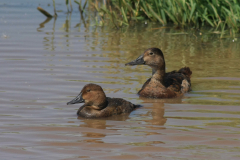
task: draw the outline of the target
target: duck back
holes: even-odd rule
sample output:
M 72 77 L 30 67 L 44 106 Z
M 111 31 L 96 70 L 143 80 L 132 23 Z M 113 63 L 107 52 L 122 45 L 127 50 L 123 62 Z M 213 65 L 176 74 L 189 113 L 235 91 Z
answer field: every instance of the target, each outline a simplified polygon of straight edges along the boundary
M 178 71 L 174 71 L 166 73 L 164 79 L 164 85 L 165 87 L 170 89 L 174 91 L 175 92 L 180 92 L 180 91 L 185 93 L 186 92 L 191 91 L 191 82 L 190 80 L 192 72 L 189 67 L 183 67 Z
M 120 98 L 113 98 L 107 97 L 107 102 L 106 107 L 101 110 L 94 110 L 88 107 L 89 106 L 84 106 L 80 107 L 77 113 L 77 115 L 82 117 L 93 118 L 108 117 L 114 115 L 118 115 L 124 113 L 129 113 L 135 109 L 135 108 L 139 107 L 139 105 L 135 105 L 130 102 Z

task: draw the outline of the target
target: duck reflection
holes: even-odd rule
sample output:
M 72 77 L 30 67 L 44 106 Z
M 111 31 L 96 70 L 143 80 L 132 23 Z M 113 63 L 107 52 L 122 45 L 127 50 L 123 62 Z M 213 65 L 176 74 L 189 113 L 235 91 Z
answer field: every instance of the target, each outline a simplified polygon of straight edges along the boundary
M 80 117 L 77 118 L 79 119 L 85 124 L 80 124 L 80 127 L 85 127 L 97 129 L 106 129 L 106 128 L 111 126 L 107 125 L 106 124 L 106 120 L 100 119 L 87 119 Z
M 82 117 L 78 117 L 79 121 L 80 119 L 82 123 L 83 121 L 83 124 L 80 124 L 79 127 L 84 127 L 96 129 L 101 129 L 101 130 L 98 131 L 102 133 L 98 133 L 97 134 L 98 130 L 94 130 L 92 133 L 92 130 L 89 129 L 89 132 L 87 129 L 83 130 L 85 131 L 80 133 L 84 135 L 82 136 L 87 138 L 80 141 L 87 143 L 103 143 L 105 142 L 101 139 L 107 136 L 108 135 L 104 133 L 107 132 L 103 130 L 108 129 L 106 128 L 112 128 L 115 126 L 111 125 L 107 125 L 107 121 L 109 120 L 114 121 L 127 121 L 125 120 L 129 119 L 129 114 L 123 114 L 121 115 L 117 115 L 105 118 L 95 119 L 87 119 Z
M 104 118 L 92 119 L 87 119 L 82 117 L 78 117 L 79 120 L 85 124 L 80 124 L 80 127 L 85 127 L 99 129 L 106 129 L 107 127 L 111 127 L 114 125 L 108 125 L 105 123 L 109 120 L 114 121 L 127 121 L 125 120 L 129 119 L 129 113 L 126 114 L 116 115 L 109 117 Z
M 83 136 L 83 137 L 87 137 L 87 139 L 82 140 L 83 142 L 90 143 L 104 143 L 102 140 L 102 138 L 106 137 L 106 134 L 99 133 L 95 132 L 82 132 Z
M 82 137 L 86 137 L 97 138 L 102 138 L 106 136 L 106 134 L 99 133 L 93 132 L 83 132 L 81 133 L 85 135 Z
M 167 119 L 167 118 L 164 117 L 165 110 L 164 105 L 164 103 L 181 103 L 181 98 L 169 99 L 152 99 L 148 98 L 140 97 L 141 100 L 143 100 L 143 106 L 148 108 L 150 110 L 145 114 L 140 115 L 142 116 L 149 117 L 152 119 L 148 119 L 144 120 L 146 123 L 154 125 L 158 125 L 162 126 L 166 123 Z
M 100 119 L 87 119 L 80 117 L 77 118 L 79 119 L 84 123 L 79 125 L 81 126 L 78 127 L 84 127 L 96 129 L 106 129 L 107 127 L 111 127 L 110 125 L 106 125 L 106 120 Z M 105 143 L 102 140 L 102 138 L 106 137 L 107 135 L 103 133 L 91 132 L 93 131 L 89 129 L 89 132 L 88 129 L 84 129 L 84 130 L 85 131 L 80 133 L 84 135 L 82 136 L 87 138 L 85 140 L 85 138 L 81 140 L 82 142 L 87 143 Z

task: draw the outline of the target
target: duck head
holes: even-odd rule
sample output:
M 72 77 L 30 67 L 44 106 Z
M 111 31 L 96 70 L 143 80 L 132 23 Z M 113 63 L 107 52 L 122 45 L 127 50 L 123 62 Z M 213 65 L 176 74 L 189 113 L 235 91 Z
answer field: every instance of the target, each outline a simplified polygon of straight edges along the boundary
M 85 85 L 78 96 L 69 102 L 68 101 L 67 105 L 72 104 L 81 103 L 85 103 L 85 106 L 89 106 L 94 109 L 100 110 L 100 109 L 104 108 L 104 105 L 106 101 L 106 96 L 101 86 L 94 84 L 89 84 Z
M 137 58 L 137 59 L 125 64 L 126 66 L 141 65 L 146 65 L 150 66 L 153 70 L 164 69 L 165 71 L 165 62 L 163 54 L 161 50 L 157 48 L 150 48 L 146 50 L 145 51 L 145 52 Z

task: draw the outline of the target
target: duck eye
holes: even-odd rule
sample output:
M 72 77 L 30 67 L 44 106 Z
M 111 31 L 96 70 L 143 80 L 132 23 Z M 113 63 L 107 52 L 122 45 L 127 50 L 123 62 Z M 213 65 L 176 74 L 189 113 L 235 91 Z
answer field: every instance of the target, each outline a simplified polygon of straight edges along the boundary
M 155 53 L 151 52 L 150 51 L 149 55 L 153 55 Z
M 90 92 L 92 90 L 88 89 L 87 92 Z

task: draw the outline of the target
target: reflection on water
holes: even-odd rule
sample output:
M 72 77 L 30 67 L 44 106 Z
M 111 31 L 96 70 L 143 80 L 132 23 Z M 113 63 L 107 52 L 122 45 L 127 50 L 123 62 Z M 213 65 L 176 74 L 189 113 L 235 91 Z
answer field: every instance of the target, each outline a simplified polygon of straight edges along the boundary
M 46 18 L 46 20 L 39 24 L 39 28 L 37 28 L 37 31 L 40 32 L 42 31 L 40 29 L 45 27 L 45 24 L 49 22 L 52 18 Z M 55 30 L 55 26 L 56 18 L 54 18 L 54 21 L 53 30 Z
M 80 127 L 86 127 L 100 129 L 107 129 L 105 128 L 109 126 L 106 125 L 106 120 L 102 120 L 90 119 L 82 119 L 82 122 L 84 122 L 84 124 L 81 124 Z
M 6 159 L 26 159 L 30 157 L 41 159 L 43 154 L 48 159 L 75 159 L 79 158 L 98 159 L 208 159 L 239 159 L 240 107 L 240 84 L 239 41 L 234 41 L 230 38 L 220 39 L 207 28 L 199 30 L 191 29 L 179 29 L 167 26 L 163 27 L 153 23 L 143 24 L 139 22 L 138 24 L 117 30 L 109 26 L 97 27 L 91 22 L 92 15 L 85 13 L 79 15 L 77 8 L 73 8 L 72 14 L 65 13 L 65 4 L 57 3 L 57 8 L 64 11 L 59 13 L 57 19 L 46 19 L 35 9 L 39 4 L 47 10 L 52 10 L 48 0 L 38 1 L 24 0 L 20 2 L 3 0 L 0 4 L 0 34 L 7 34 L 8 38 L 0 37 L 0 65 L 1 69 L 0 84 L 0 98 L 1 102 L 0 113 L 0 155 Z M 158 47 L 162 49 L 166 61 L 167 71 L 175 70 L 188 65 L 193 72 L 192 79 L 192 87 L 193 91 L 178 99 L 159 100 L 139 98 L 136 94 L 143 84 L 151 75 L 151 69 L 147 66 L 125 67 L 125 63 L 136 58 L 150 47 Z M 66 102 L 77 94 L 85 84 L 90 82 L 100 84 L 108 96 L 122 98 L 142 106 L 129 114 L 100 119 L 85 119 L 75 116 L 80 105 L 67 106 Z

